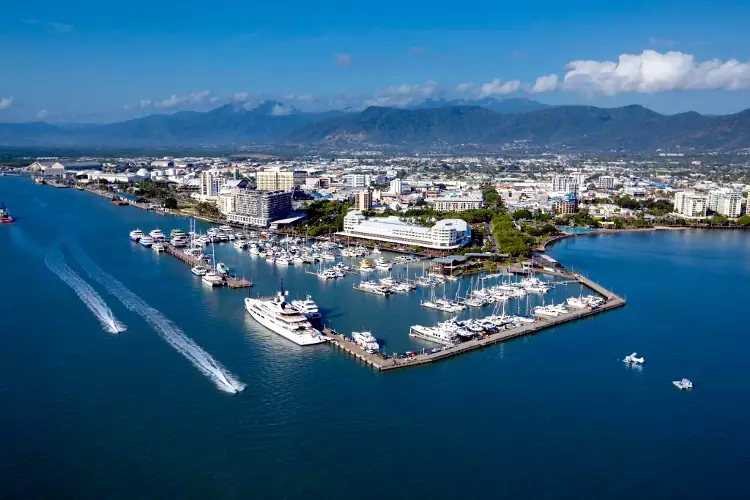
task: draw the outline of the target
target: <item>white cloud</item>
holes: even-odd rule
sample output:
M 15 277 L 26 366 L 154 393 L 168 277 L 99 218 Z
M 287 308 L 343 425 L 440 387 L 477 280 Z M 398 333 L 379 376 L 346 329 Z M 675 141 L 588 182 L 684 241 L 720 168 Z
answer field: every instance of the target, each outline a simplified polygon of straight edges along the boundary
M 551 75 L 542 76 L 538 78 L 533 86 L 530 90 L 531 93 L 538 93 L 551 92 L 557 90 L 558 80 L 558 74 L 549 74 Z
M 519 80 L 511 80 L 503 83 L 499 78 L 495 78 L 490 82 L 482 84 L 479 88 L 478 93 L 478 97 L 486 97 L 494 95 L 503 95 L 512 93 L 518 91 L 522 85 Z
M 401 107 L 438 95 L 439 91 L 438 85 L 435 81 L 429 80 L 422 84 L 403 84 L 389 87 L 376 91 L 373 98 L 364 101 L 364 106 L 392 106 Z
M 36 118 L 40 120 L 42 120 L 48 117 L 48 112 L 46 109 L 42 109 L 36 114 Z
M 463 93 L 468 92 L 474 92 L 476 88 L 475 84 L 473 83 L 461 83 L 456 87 L 456 91 L 459 92 Z
M 210 91 L 206 90 L 204 91 L 194 92 L 182 96 L 174 94 L 168 98 L 161 101 L 156 101 L 152 102 L 147 100 L 142 100 L 141 104 L 143 108 L 145 102 L 147 106 L 152 105 L 157 108 L 170 108 L 190 106 L 199 106 L 214 103 L 218 100 L 218 97 L 214 96 Z
M 12 95 L 8 97 L 0 98 L 0 110 L 6 109 L 12 105 L 14 99 Z
M 629 92 L 650 93 L 684 90 L 743 90 L 750 89 L 750 62 L 743 62 L 733 59 L 724 61 L 716 59 L 701 62 L 697 62 L 694 56 L 677 51 L 662 53 L 652 50 L 645 50 L 640 54 L 621 54 L 617 61 L 575 60 L 567 65 L 561 88 L 570 91 L 576 91 L 592 94 L 598 93 L 609 95 Z
M 232 101 L 247 101 L 250 97 L 250 93 L 246 92 L 237 92 L 232 95 L 231 98 Z
M 288 115 L 294 113 L 294 108 L 285 105 L 280 103 L 276 103 L 271 110 L 270 114 L 274 116 L 281 116 Z
M 354 61 L 352 55 L 344 53 L 334 55 L 334 61 L 337 67 L 348 67 L 352 65 Z

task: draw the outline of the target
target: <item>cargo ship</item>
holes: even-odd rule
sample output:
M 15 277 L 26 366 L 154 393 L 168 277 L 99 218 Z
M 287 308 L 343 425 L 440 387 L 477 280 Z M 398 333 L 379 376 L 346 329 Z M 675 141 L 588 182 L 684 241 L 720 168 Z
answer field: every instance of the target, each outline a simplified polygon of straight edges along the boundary
M 4 203 L 3 203 L 1 204 L 0 205 L 0 224 L 9 223 L 15 222 L 14 221 L 14 220 L 7 209 Z

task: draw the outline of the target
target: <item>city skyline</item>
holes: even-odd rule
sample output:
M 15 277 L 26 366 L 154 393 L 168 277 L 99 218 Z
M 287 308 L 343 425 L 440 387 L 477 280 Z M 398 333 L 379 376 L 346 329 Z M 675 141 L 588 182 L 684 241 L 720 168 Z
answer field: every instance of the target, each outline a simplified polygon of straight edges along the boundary
M 301 110 L 360 108 L 370 105 L 407 106 L 428 98 L 495 98 L 524 97 L 550 104 L 587 104 L 605 107 L 640 104 L 666 114 L 691 110 L 711 114 L 728 114 L 750 107 L 750 67 L 747 35 L 740 22 L 750 14 L 750 7 L 736 0 L 713 3 L 659 1 L 601 6 L 581 0 L 561 4 L 544 0 L 532 6 L 503 6 L 486 3 L 445 15 L 448 4 L 402 5 L 387 0 L 372 10 L 325 1 L 310 5 L 299 2 L 211 8 L 199 2 L 154 5 L 139 2 L 97 10 L 86 4 L 71 6 L 39 0 L 7 8 L 0 29 L 0 42 L 9 49 L 0 55 L 5 71 L 0 86 L 0 121 L 106 122 L 182 110 L 207 110 L 235 100 L 255 104 L 268 99 L 279 100 Z

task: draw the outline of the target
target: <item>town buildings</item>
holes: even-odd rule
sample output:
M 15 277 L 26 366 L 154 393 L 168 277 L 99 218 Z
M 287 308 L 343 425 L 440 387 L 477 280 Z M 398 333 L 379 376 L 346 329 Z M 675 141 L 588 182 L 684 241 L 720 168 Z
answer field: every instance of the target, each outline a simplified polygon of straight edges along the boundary
M 733 218 L 739 217 L 741 213 L 742 195 L 742 191 L 729 188 L 720 188 L 722 189 L 711 190 L 708 195 L 708 210 L 719 214 L 726 217 Z
M 256 184 L 258 190 L 275 191 L 290 191 L 294 189 L 295 185 L 300 185 L 304 182 L 304 177 L 300 183 L 301 184 L 295 184 L 295 172 L 289 171 L 281 171 L 277 169 L 262 171 L 256 173 Z

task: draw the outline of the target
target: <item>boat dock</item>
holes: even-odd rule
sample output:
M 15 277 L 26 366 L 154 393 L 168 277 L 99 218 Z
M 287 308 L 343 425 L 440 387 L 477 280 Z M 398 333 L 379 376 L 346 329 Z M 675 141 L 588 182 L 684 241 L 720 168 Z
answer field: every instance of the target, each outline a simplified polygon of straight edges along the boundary
M 362 361 L 378 371 L 385 371 L 422 365 L 435 362 L 512 339 L 537 333 L 542 330 L 589 317 L 627 305 L 625 300 L 582 275 L 575 273 L 560 273 L 585 285 L 604 297 L 605 301 L 602 305 L 594 309 L 576 309 L 556 317 L 544 318 L 539 318 L 533 323 L 529 323 L 490 334 L 480 339 L 470 340 L 451 346 L 437 348 L 435 352 L 416 353 L 412 356 L 406 357 L 390 358 L 378 353 L 370 353 L 364 350 L 351 339 L 327 327 L 323 329 L 323 333 L 329 338 L 329 342 L 354 357 Z
M 200 267 L 206 269 L 207 271 L 211 269 L 202 259 L 192 256 L 183 251 L 168 244 L 164 244 L 164 252 L 177 258 L 192 267 Z M 227 286 L 232 289 L 239 289 L 252 287 L 252 281 L 244 278 L 226 276 L 225 281 Z

